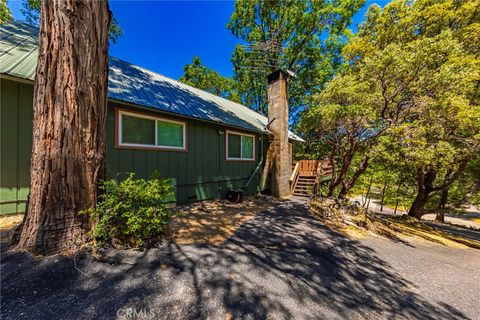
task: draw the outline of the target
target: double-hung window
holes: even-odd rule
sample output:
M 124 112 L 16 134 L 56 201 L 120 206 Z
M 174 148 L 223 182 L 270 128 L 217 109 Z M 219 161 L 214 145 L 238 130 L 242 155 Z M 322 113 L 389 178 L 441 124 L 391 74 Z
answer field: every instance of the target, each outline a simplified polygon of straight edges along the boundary
M 117 136 L 118 146 L 123 147 L 134 147 L 158 149 L 186 150 L 186 126 L 185 122 L 171 120 L 158 117 L 123 111 L 118 111 L 118 129 Z
M 255 136 L 236 132 L 227 131 L 226 138 L 226 149 L 227 160 L 255 160 Z

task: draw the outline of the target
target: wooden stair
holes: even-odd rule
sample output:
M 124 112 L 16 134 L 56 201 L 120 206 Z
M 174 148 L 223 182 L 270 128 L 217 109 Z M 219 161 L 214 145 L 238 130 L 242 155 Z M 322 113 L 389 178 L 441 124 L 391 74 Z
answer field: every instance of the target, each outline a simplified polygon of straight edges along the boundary
M 316 176 L 306 175 L 299 175 L 296 181 L 295 185 L 293 189 L 293 195 L 297 196 L 306 197 L 310 197 L 312 194 L 314 187 L 316 183 Z
M 293 167 L 291 176 L 289 180 L 292 194 L 296 196 L 311 197 L 315 188 L 317 188 L 319 184 L 332 179 L 333 172 L 333 168 L 329 160 L 300 160 L 295 162 Z

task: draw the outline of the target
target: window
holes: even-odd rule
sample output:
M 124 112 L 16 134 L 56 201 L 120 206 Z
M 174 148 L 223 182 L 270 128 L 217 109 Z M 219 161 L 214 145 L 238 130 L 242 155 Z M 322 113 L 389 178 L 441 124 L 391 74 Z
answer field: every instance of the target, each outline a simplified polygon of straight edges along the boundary
M 118 111 L 118 145 L 128 147 L 138 147 L 164 149 L 185 150 L 185 141 L 186 125 L 184 122 L 174 121 L 156 117 L 121 111 Z
M 227 160 L 254 160 L 255 151 L 255 137 L 252 135 L 243 134 L 234 132 L 227 132 L 226 137 L 227 156 Z

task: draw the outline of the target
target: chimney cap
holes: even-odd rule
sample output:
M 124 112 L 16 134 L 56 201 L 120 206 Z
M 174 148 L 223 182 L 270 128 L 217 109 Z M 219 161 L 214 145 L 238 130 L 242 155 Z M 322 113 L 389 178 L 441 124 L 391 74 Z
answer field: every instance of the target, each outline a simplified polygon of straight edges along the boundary
M 269 84 L 276 81 L 280 79 L 287 79 L 287 73 L 281 69 L 277 69 L 277 70 L 273 72 L 267 76 L 268 81 L 268 85 Z

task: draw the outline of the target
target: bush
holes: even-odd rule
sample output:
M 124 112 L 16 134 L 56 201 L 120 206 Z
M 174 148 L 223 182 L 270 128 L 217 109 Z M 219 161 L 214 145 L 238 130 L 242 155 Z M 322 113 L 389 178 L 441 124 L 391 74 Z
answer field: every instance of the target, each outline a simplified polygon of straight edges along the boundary
M 96 224 L 90 233 L 91 237 L 100 242 L 108 242 L 125 246 L 136 247 L 142 246 L 153 240 L 157 240 L 167 230 L 169 221 L 173 216 L 173 210 L 168 207 L 168 202 L 172 200 L 174 195 L 173 188 L 169 180 L 163 180 L 156 177 L 149 179 L 134 179 L 135 174 L 131 173 L 128 178 L 120 182 L 114 179 L 102 182 L 100 187 L 103 192 L 95 208 L 85 210 L 81 213 L 89 215 Z

